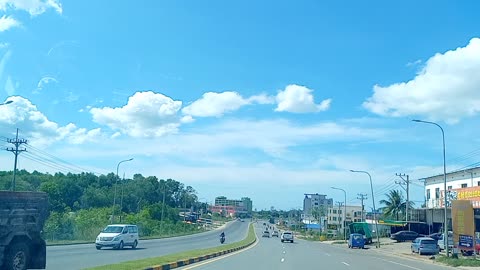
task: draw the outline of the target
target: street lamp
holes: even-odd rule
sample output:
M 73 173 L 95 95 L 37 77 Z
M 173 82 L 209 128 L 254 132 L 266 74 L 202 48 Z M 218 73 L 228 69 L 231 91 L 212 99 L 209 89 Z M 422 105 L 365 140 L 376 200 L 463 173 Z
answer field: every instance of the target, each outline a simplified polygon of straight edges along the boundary
M 372 180 L 371 175 L 367 172 L 366 171 L 350 170 L 351 172 L 358 173 L 363 173 L 368 175 L 369 177 L 371 188 L 372 199 L 373 203 L 374 221 L 376 233 L 377 242 L 376 247 L 378 248 L 380 247 L 380 243 L 378 227 L 376 213 L 375 201 L 374 196 Z
M 445 140 L 445 136 L 443 128 L 438 124 L 434 122 L 425 121 L 421 120 L 414 119 L 413 122 L 429 124 L 437 126 L 441 130 L 442 134 L 443 148 L 443 161 L 444 181 L 444 235 L 445 239 L 448 239 L 447 216 L 447 186 L 446 165 L 446 157 Z M 448 242 L 445 246 L 445 250 L 448 258 L 449 255 L 449 249 Z
M 335 187 L 331 187 L 332 189 L 339 190 L 343 191 L 344 195 L 344 205 L 343 222 L 344 239 L 345 241 L 347 240 L 346 235 L 346 226 L 345 228 L 346 222 L 346 196 L 347 198 L 346 191 L 344 189 Z
M 121 163 L 131 161 L 134 159 L 132 158 L 129 159 L 120 161 L 117 165 L 116 176 L 116 178 L 114 190 L 114 195 L 113 206 L 111 222 L 113 225 L 114 219 L 115 210 L 116 200 L 116 193 L 117 189 L 118 175 L 119 167 Z

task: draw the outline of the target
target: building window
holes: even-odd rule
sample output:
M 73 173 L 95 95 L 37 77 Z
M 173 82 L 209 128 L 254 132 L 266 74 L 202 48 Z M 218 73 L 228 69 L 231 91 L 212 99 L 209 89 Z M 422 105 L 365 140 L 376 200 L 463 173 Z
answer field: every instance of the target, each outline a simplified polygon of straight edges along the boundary
M 440 188 L 435 188 L 435 199 L 439 199 L 440 195 Z
M 338 210 L 338 214 L 342 214 L 342 210 Z
M 426 193 L 427 200 L 430 200 L 430 189 L 428 189 L 427 188 Z
M 334 209 L 333 212 L 333 214 L 337 214 L 337 210 Z
M 314 203 L 315 206 L 319 206 L 318 205 L 317 201 L 316 203 Z
M 465 184 L 461 184 L 461 188 L 466 188 L 467 186 L 466 182 Z
M 450 190 L 452 189 L 452 186 L 448 186 L 447 189 Z
M 333 221 L 336 221 L 338 219 L 335 217 L 333 217 Z

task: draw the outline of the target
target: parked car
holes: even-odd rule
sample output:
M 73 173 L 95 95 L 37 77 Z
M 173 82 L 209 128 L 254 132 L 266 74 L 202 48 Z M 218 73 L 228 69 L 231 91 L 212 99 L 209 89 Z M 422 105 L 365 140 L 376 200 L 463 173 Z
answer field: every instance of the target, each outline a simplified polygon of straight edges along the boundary
M 352 248 L 357 247 L 363 249 L 365 244 L 365 239 L 364 235 L 357 233 L 353 233 L 351 234 L 350 234 L 348 242 L 348 248 Z
M 107 226 L 97 237 L 95 243 L 96 249 L 99 250 L 103 247 L 111 247 L 115 249 L 123 249 L 124 246 L 131 246 L 133 250 L 137 247 L 139 240 L 138 229 L 136 225 L 124 224 L 113 224 Z
M 438 246 L 439 244 L 440 251 L 444 250 L 446 246 L 445 243 L 446 242 L 444 238 L 444 234 L 441 234 L 441 236 L 437 242 Z M 448 233 L 448 245 L 450 250 L 453 249 L 454 245 L 453 240 L 453 233 L 454 232 L 450 231 Z
M 437 241 L 441 238 L 442 234 L 443 233 L 433 233 L 426 236 L 427 237 L 434 239 L 436 241 Z
M 275 230 L 274 232 L 273 230 L 272 237 L 279 237 L 279 232 Z
M 262 232 L 262 237 L 265 237 L 270 238 L 270 232 L 268 230 L 264 230 L 263 234 Z
M 398 242 L 412 241 L 419 237 L 419 234 L 413 231 L 400 231 L 398 232 L 393 234 L 389 237 L 393 240 L 395 240 Z
M 419 237 L 412 241 L 411 248 L 412 253 L 418 253 L 419 255 L 426 254 L 432 254 L 434 255 L 439 253 L 439 246 L 437 245 L 437 241 L 431 238 L 427 237 Z
M 294 237 L 293 233 L 289 231 L 286 231 L 282 233 L 280 238 L 282 243 L 286 241 L 289 242 L 293 243 L 294 241 Z

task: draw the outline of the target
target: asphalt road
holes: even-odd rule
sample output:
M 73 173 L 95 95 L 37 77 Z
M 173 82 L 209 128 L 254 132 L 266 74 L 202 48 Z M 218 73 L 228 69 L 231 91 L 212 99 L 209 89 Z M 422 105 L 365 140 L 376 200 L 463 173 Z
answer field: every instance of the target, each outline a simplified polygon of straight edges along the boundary
M 214 247 L 220 245 L 219 238 L 220 230 L 216 230 L 197 234 L 172 238 L 140 241 L 137 249 L 133 250 L 128 247 L 122 250 L 104 249 L 100 250 L 96 250 L 94 244 L 88 244 L 61 246 L 53 246 L 47 247 L 47 269 L 52 270 L 69 269 L 73 270 L 121 262 L 165 255 L 183 251 Z M 246 237 L 248 230 L 248 222 L 235 221 L 230 223 L 223 229 L 226 235 L 226 243 L 230 243 L 242 240 Z
M 251 248 L 233 255 L 226 257 L 222 257 L 181 268 L 184 270 L 190 269 L 201 270 L 216 270 L 267 269 L 286 270 L 309 269 L 356 270 L 439 270 L 453 269 L 449 267 L 444 267 L 420 260 L 412 260 L 400 257 L 395 257 L 377 252 L 373 250 L 361 250 L 357 249 L 351 250 L 344 247 L 316 242 L 312 242 L 301 240 L 297 240 L 293 243 L 281 243 L 280 239 L 276 238 L 261 238 L 261 230 L 263 226 L 257 224 L 256 229 L 259 240 L 257 244 Z

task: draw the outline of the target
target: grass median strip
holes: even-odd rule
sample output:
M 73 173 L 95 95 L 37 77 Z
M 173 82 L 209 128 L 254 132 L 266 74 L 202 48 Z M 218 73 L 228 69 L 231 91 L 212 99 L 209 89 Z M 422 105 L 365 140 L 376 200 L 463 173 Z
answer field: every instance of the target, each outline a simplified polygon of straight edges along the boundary
M 479 267 L 480 265 L 480 260 L 477 260 L 472 257 L 470 258 L 456 258 L 448 257 L 441 255 L 437 257 L 436 261 L 450 266 L 456 267 L 460 266 Z
M 193 258 L 207 255 L 219 252 L 221 252 L 245 246 L 254 242 L 256 238 L 253 226 L 254 225 L 250 224 L 248 234 L 246 238 L 240 241 L 230 244 L 222 245 L 217 247 L 195 250 L 182 252 L 174 254 L 157 257 L 119 263 L 115 264 L 100 266 L 87 269 L 94 270 L 141 270 L 151 266 L 160 265 L 181 261 L 187 260 Z

